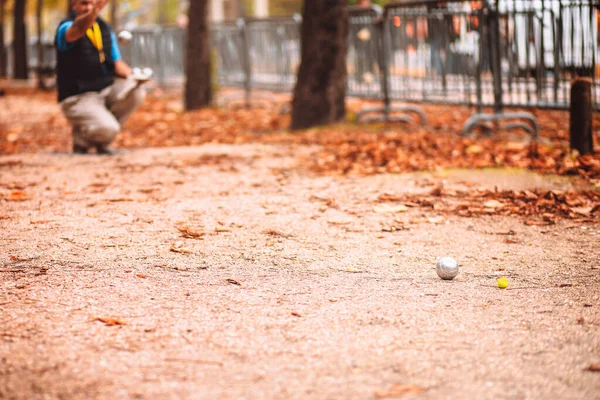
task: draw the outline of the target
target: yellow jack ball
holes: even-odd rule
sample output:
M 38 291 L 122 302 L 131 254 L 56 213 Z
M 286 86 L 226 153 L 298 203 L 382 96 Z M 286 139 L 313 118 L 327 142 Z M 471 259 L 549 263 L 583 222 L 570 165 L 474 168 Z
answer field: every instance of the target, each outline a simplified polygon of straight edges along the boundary
M 504 289 L 508 287 L 509 283 L 507 278 L 503 277 L 502 277 L 498 279 L 497 282 L 499 288 Z

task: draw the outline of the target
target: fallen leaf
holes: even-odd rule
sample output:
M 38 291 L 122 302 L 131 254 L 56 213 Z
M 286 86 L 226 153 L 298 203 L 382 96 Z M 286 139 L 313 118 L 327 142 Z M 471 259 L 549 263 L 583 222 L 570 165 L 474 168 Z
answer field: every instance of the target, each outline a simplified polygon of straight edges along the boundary
M 467 154 L 470 154 L 474 155 L 482 153 L 484 150 L 484 148 L 482 146 L 478 145 L 472 145 L 468 147 L 465 150 Z
M 490 200 L 486 202 L 482 205 L 486 208 L 497 209 L 499 209 L 504 207 L 504 204 L 501 202 L 497 200 Z
M 385 391 L 376 391 L 374 395 L 378 398 L 390 398 L 399 397 L 410 394 L 416 394 L 421 393 L 425 390 L 422 387 L 414 385 L 409 385 L 395 384 L 389 390 Z
M 6 200 L 9 201 L 25 201 L 30 199 L 31 198 L 26 192 L 20 191 L 12 191 L 8 196 Z
M 298 317 L 302 317 L 302 316 L 301 314 L 296 312 L 292 312 L 291 315 L 294 316 Z
M 390 193 L 384 193 L 380 195 L 377 200 L 381 202 L 390 202 L 399 201 L 402 199 L 398 196 Z
M 218 233 L 231 232 L 231 229 L 222 227 L 216 227 L 214 231 Z
M 593 372 L 600 372 L 600 364 L 591 364 L 586 370 Z
M 593 207 L 572 207 L 571 210 L 572 211 L 575 213 L 583 215 L 589 215 L 592 211 L 595 208 Z
M 281 232 L 274 229 L 268 229 L 261 232 L 264 234 L 276 237 L 279 237 L 288 238 L 292 236 Z
M 362 273 L 363 271 L 359 269 L 351 267 L 348 267 L 345 271 L 345 272 L 352 273 Z
M 147 278 L 147 275 L 141 274 L 136 274 L 136 277 L 144 279 Z
M 383 205 L 378 205 L 374 207 L 373 211 L 377 213 L 393 213 L 404 212 L 408 210 L 408 208 L 404 205 L 403 204 L 395 205 L 381 204 Z
M 116 318 L 104 317 L 97 317 L 93 319 L 102 322 L 107 326 L 126 325 L 128 325 L 123 321 L 121 320 Z
M 229 278 L 225 280 L 227 281 L 226 282 L 230 283 L 231 284 L 241 286 L 241 283 L 236 280 Z
M 530 226 L 544 226 L 551 225 L 554 223 L 551 221 L 543 221 L 527 220 L 526 222 L 525 220 L 525 225 Z
M 198 229 L 199 228 L 192 227 L 186 224 L 178 224 L 176 227 L 182 234 L 183 237 L 188 238 L 200 238 L 206 234 L 205 232 Z
M 170 251 L 173 252 L 184 254 L 192 254 L 193 252 L 187 249 L 183 248 L 181 243 L 175 243 L 170 246 Z
M 178 271 L 186 271 L 189 269 L 186 267 L 175 266 L 163 265 L 159 265 L 160 268 L 166 269 L 170 269 Z

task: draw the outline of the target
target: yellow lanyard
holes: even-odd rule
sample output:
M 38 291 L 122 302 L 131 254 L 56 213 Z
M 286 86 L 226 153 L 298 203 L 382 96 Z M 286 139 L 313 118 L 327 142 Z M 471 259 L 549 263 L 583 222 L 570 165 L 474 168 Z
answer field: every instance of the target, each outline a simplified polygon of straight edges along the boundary
M 86 31 L 86 35 L 92 43 L 99 51 L 100 62 L 103 63 L 105 62 L 105 56 L 103 47 L 102 34 L 98 23 L 94 22 L 93 26 Z

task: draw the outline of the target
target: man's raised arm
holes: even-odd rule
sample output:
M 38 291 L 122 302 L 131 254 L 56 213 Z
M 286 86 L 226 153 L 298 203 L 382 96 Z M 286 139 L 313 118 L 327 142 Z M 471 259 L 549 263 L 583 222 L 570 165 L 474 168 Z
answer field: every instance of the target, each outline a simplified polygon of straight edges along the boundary
M 109 0 L 92 0 L 95 4 L 91 11 L 85 13 L 77 16 L 71 26 L 67 31 L 65 35 L 65 38 L 68 43 L 72 43 L 76 41 L 85 35 L 87 30 L 93 25 L 96 20 L 98 15 L 102 9 L 106 6 Z

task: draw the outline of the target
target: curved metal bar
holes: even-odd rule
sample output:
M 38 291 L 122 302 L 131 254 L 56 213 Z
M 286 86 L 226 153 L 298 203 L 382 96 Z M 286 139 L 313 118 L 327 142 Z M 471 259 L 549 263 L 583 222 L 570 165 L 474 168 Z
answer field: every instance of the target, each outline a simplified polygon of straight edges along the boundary
M 516 120 L 520 119 L 525 120 L 530 123 L 529 125 L 523 122 L 519 122 L 509 123 L 499 127 L 499 129 L 510 129 L 519 128 L 523 129 L 535 139 L 536 141 L 539 136 L 539 127 L 534 115 L 528 112 L 507 112 L 509 113 L 486 114 L 474 114 L 464 123 L 461 135 L 466 137 L 471 132 L 473 128 L 485 122 L 496 122 L 506 120 Z
M 376 107 L 364 108 L 357 113 L 355 120 L 356 123 L 360 123 L 364 115 L 368 114 L 377 113 L 384 114 L 376 119 L 370 118 L 367 120 L 371 121 L 373 120 L 391 122 L 399 121 L 406 122 L 414 122 L 414 119 L 408 116 L 403 116 L 391 115 L 392 112 L 413 113 L 417 115 L 422 126 L 427 125 L 427 118 L 425 113 L 421 107 L 409 105 L 397 105 L 389 107 Z

